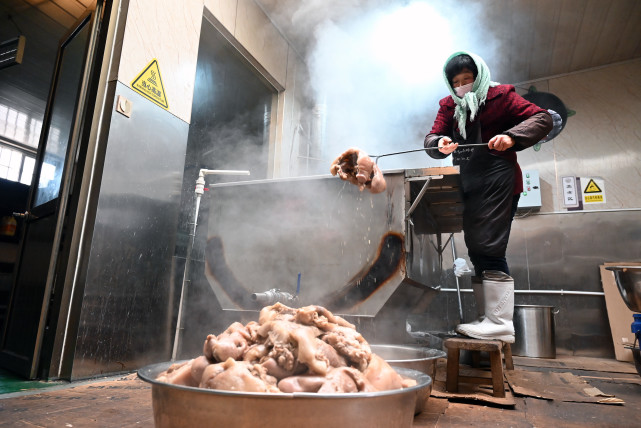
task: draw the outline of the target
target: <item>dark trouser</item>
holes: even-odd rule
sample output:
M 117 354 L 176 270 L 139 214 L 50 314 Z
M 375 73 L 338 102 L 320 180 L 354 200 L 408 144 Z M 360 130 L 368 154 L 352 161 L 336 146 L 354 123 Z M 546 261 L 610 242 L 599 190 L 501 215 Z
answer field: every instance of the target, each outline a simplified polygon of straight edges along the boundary
M 510 274 L 507 262 L 505 256 L 494 256 L 483 254 L 474 253 L 468 250 L 468 253 L 470 260 L 474 266 L 475 274 L 477 277 L 482 278 L 483 271 L 488 270 L 494 270 L 501 271 L 509 275 Z M 508 230 L 507 232 L 509 237 L 512 221 L 517 210 L 520 193 L 513 196 L 510 220 L 507 226 Z

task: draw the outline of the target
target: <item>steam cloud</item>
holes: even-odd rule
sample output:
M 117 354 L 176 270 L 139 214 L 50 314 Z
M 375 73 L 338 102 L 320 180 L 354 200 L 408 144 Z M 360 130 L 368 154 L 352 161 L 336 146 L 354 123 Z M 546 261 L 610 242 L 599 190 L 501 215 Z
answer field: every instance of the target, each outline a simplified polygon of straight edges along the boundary
M 307 59 L 310 72 L 311 97 L 326 108 L 325 139 L 321 155 L 330 161 L 347 148 L 355 145 L 373 155 L 421 148 L 424 137 L 430 130 L 438 108 L 438 100 L 448 95 L 442 76 L 443 64 L 450 54 L 459 50 L 468 50 L 481 55 L 492 69 L 494 53 L 496 46 L 490 35 L 477 33 L 482 17 L 481 5 L 474 2 L 456 3 L 423 0 L 390 2 L 359 0 L 301 0 L 292 16 L 292 24 L 309 30 L 312 16 L 317 23 L 319 15 L 323 17 L 313 31 L 312 49 Z M 422 152 L 382 158 L 379 165 L 384 169 L 409 168 L 449 165 L 451 160 L 436 161 Z M 326 173 L 325 167 L 318 173 Z

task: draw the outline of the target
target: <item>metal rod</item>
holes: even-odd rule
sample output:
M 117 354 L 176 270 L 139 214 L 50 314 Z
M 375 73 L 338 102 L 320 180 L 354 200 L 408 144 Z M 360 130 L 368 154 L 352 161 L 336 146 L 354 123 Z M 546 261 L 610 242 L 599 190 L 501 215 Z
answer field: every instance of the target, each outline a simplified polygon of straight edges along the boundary
M 427 177 L 427 178 L 424 184 L 419 193 L 412 204 L 408 210 L 408 211 L 405 218 L 409 218 L 426 192 L 428 188 L 431 181 L 432 177 Z
M 379 158 L 384 157 L 409 153 L 422 151 L 429 150 L 438 150 L 440 147 L 429 147 L 425 148 L 415 149 L 410 150 L 395 152 L 387 153 L 380 155 L 370 155 L 371 158 L 375 158 L 375 163 L 377 164 Z M 465 144 L 460 147 L 478 147 L 483 146 L 487 147 L 488 145 L 484 143 L 477 143 L 473 144 Z
M 461 296 L 461 292 L 458 275 L 457 277 L 455 274 L 455 279 L 457 295 L 458 300 L 459 314 L 460 320 L 462 324 L 463 321 L 463 313 Z M 456 260 L 456 255 L 455 242 L 452 238 L 451 243 L 451 245 L 453 260 Z M 450 238 L 451 238 L 453 234 L 451 234 Z
M 517 294 L 539 294 L 562 295 L 574 295 L 597 296 L 605 296 L 604 292 L 573 291 L 563 290 L 515 290 L 514 292 Z M 471 289 L 464 289 L 444 288 L 439 289 L 445 292 L 459 292 L 470 293 L 474 291 Z
M 171 360 L 175 361 L 177 357 L 177 353 L 181 343 L 181 339 L 182 323 L 184 304 L 186 297 L 187 286 L 190 281 L 189 277 L 191 254 L 195 240 L 198 215 L 201 197 L 201 194 L 197 194 L 194 215 L 193 227 L 190 234 L 190 239 L 187 248 L 184 271 L 180 297 L 178 314 Z

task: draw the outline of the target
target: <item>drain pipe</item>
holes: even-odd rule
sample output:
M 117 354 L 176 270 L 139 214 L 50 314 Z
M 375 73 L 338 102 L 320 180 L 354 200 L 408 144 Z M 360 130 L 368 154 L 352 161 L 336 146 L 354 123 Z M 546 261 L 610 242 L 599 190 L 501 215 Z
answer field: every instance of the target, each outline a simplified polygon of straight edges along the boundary
M 561 295 L 582 295 L 601 296 L 605 296 L 604 292 L 573 291 L 565 290 L 514 290 L 515 294 L 538 294 Z M 444 292 L 455 292 L 459 293 L 461 292 L 470 293 L 474 291 L 471 289 L 467 289 L 441 288 L 440 290 Z M 460 293 L 459 298 L 460 300 Z
M 189 273 L 191 256 L 196 234 L 197 222 L 201 198 L 204 193 L 205 180 L 205 176 L 210 175 L 250 175 L 250 171 L 238 170 L 220 170 L 200 169 L 198 178 L 196 181 L 196 189 L 195 187 L 196 200 L 194 212 L 193 227 L 190 236 L 190 241 L 187 248 L 186 258 L 180 297 L 179 309 L 172 353 L 171 361 L 175 361 L 178 350 L 181 344 L 180 340 L 181 338 L 183 312 L 186 299 L 186 293 L 189 280 Z

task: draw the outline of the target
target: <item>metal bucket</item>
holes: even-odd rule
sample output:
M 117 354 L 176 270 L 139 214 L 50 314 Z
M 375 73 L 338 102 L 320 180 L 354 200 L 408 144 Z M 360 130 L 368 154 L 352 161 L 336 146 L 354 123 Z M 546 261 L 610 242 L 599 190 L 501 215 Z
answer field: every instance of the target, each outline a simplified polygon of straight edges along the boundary
M 513 318 L 515 331 L 515 342 L 512 346 L 512 351 L 513 355 L 530 357 L 545 358 L 556 358 L 555 335 L 555 330 L 554 315 L 559 311 L 555 311 L 553 306 L 533 305 L 515 305 Z

